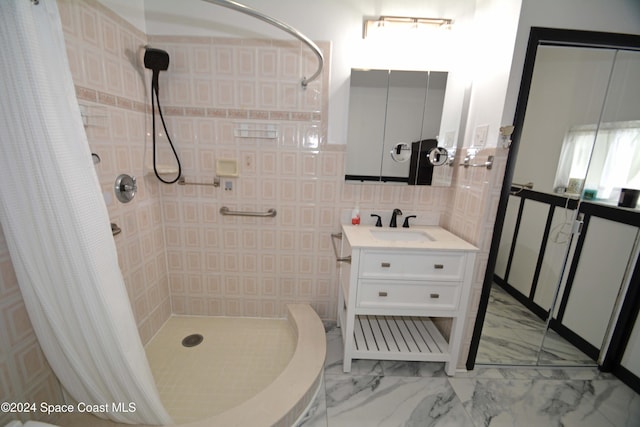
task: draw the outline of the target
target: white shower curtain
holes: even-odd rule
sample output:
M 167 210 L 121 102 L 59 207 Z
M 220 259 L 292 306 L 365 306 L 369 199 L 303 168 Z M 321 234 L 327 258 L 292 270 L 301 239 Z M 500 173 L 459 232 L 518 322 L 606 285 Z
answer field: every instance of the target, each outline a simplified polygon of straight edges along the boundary
M 55 0 L 41 0 L 37 6 L 29 0 L 0 0 L 0 218 L 24 300 L 37 336 L 49 363 L 68 394 L 79 403 L 100 405 L 109 411 L 96 415 L 127 423 L 168 424 L 172 422 L 161 402 L 139 337 L 119 266 L 106 208 L 95 172 L 81 119 L 67 60 L 59 14 Z M 118 411 L 123 407 L 130 412 Z

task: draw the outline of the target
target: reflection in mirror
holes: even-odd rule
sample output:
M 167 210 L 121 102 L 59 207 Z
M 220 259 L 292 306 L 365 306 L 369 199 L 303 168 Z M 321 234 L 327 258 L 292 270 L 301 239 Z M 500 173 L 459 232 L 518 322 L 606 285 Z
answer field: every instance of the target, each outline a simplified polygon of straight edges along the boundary
M 411 146 L 405 143 L 396 143 L 390 151 L 391 158 L 398 163 L 402 163 L 406 162 L 410 160 L 412 151 Z
M 459 97 L 449 87 L 449 72 L 423 71 L 369 70 L 353 69 L 351 75 L 348 134 L 347 139 L 346 180 L 405 183 L 411 185 L 450 185 L 452 171 L 447 161 L 435 167 L 445 169 L 436 173 L 428 157 L 431 150 L 438 146 L 446 146 L 451 157 L 455 154 L 455 138 L 460 115 L 459 103 L 449 101 L 450 107 L 457 112 L 444 115 L 446 96 Z M 439 141 L 442 122 L 454 127 L 445 134 L 445 141 Z
M 561 177 L 562 183 L 555 183 L 564 140 L 573 136 L 568 131 L 598 123 L 607 89 L 608 77 L 615 52 L 610 49 L 558 46 L 538 46 L 535 65 L 518 154 L 518 160 L 514 172 L 513 181 L 519 183 L 533 182 L 535 191 L 554 194 L 565 193 L 576 194 L 569 191 L 569 178 L 573 178 L 572 184 L 573 190 L 586 178 L 586 168 L 595 137 L 591 138 L 579 155 L 588 161 L 583 169 L 575 168 L 571 176 Z
M 445 164 L 450 161 L 449 152 L 443 147 L 438 147 L 431 149 L 428 153 L 428 160 L 431 165 L 436 166 L 440 166 Z
M 637 204 L 624 202 L 624 192 L 633 194 L 633 190 L 640 190 L 640 86 L 638 82 L 640 75 L 640 51 L 618 50 L 616 54 L 601 123 L 598 128 L 583 195 L 606 204 L 637 208 Z
M 587 200 L 596 200 L 610 204 L 617 204 L 622 188 L 640 189 L 640 121 L 634 120 L 593 125 L 575 126 L 568 130 L 563 141 L 554 184 L 554 189 L 556 193 L 582 194 Z M 580 177 L 586 177 L 586 181 Z
M 495 284 L 491 291 L 494 301 L 499 301 L 499 312 L 518 313 L 518 317 L 507 319 L 514 324 L 525 325 L 527 331 L 513 328 L 515 337 L 511 341 L 518 344 L 518 350 L 507 355 L 501 351 L 494 353 L 488 347 L 498 329 L 489 329 L 484 333 L 477 359 L 493 363 L 542 364 L 566 363 L 590 365 L 594 359 L 568 341 L 567 327 L 563 328 L 560 312 L 562 296 L 567 285 L 563 274 L 570 251 L 576 245 L 571 232 L 576 214 L 577 202 L 587 175 L 595 134 L 583 131 L 594 123 L 598 123 L 607 93 L 608 77 L 615 52 L 607 49 L 563 46 L 538 46 L 513 178 L 513 182 L 524 185 L 532 182 L 532 190 L 517 188 L 508 199 L 494 274 Z M 562 158 L 580 160 L 574 166 Z M 487 312 L 492 312 L 497 308 L 495 303 Z M 498 327 L 503 328 L 506 322 L 502 320 Z M 570 168 L 559 166 L 568 163 Z M 554 329 L 547 329 L 551 323 Z M 525 343 L 518 338 L 525 337 Z
M 349 121 L 347 141 L 348 141 L 347 149 L 346 166 L 347 173 L 355 178 L 361 177 L 377 177 L 378 181 L 381 173 L 381 161 L 385 124 L 388 84 L 389 74 L 388 70 L 352 70 L 350 88 Z
M 638 52 L 601 48 L 539 46 L 530 96 L 518 156 L 526 160 L 519 161 L 515 169 L 513 181 L 519 183 L 534 182 L 536 191 L 586 198 L 613 205 L 617 204 L 622 187 L 640 189 L 640 125 L 637 94 L 629 80 L 640 75 L 640 56 Z M 548 103 L 556 104 L 550 109 Z
M 640 52 L 597 46 L 549 44 L 537 45 L 530 73 L 530 87 L 518 108 L 522 113 L 515 119 L 522 130 L 517 147 L 510 195 L 504 206 L 504 215 L 493 273 L 490 297 L 476 359 L 478 363 L 551 365 L 596 365 L 606 354 L 609 334 L 614 330 L 621 301 L 616 300 L 628 278 L 625 271 L 637 254 L 640 233 L 636 217 L 624 214 L 616 207 L 621 188 L 630 188 L 629 194 L 640 187 Z

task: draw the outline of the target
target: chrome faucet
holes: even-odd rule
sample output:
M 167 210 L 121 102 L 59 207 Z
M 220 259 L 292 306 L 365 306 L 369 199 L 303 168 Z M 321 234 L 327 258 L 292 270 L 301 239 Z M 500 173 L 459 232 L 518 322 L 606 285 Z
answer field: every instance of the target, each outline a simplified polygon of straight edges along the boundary
M 392 214 L 391 221 L 389 226 L 393 228 L 396 228 L 397 226 L 397 217 L 398 215 L 402 215 L 402 211 L 401 210 L 396 208 L 397 209 L 394 209 Z

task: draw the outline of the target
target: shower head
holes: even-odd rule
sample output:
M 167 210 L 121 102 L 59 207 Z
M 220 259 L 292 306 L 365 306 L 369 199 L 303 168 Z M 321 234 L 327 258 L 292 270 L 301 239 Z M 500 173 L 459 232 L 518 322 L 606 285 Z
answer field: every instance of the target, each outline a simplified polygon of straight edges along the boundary
M 159 49 L 148 47 L 145 48 L 144 62 L 145 68 L 152 70 L 152 86 L 157 93 L 158 89 L 158 80 L 159 72 L 167 70 L 169 65 L 169 55 L 166 51 Z

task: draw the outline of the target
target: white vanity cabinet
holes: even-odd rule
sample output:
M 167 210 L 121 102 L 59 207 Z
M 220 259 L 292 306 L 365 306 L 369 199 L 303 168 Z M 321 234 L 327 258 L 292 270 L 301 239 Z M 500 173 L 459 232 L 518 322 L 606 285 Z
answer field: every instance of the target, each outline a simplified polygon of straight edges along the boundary
M 471 281 L 477 248 L 439 227 L 411 227 L 412 232 L 425 231 L 425 240 L 402 240 L 403 230 L 394 231 L 393 240 L 382 240 L 373 236 L 374 227 L 343 225 L 342 257 L 351 255 L 351 263 L 341 263 L 338 320 L 344 343 L 343 372 L 350 372 L 352 359 L 400 360 L 411 361 L 445 361 L 447 375 L 454 375 L 456 368 L 470 293 Z M 432 320 L 436 318 L 452 318 L 449 340 L 445 339 Z

